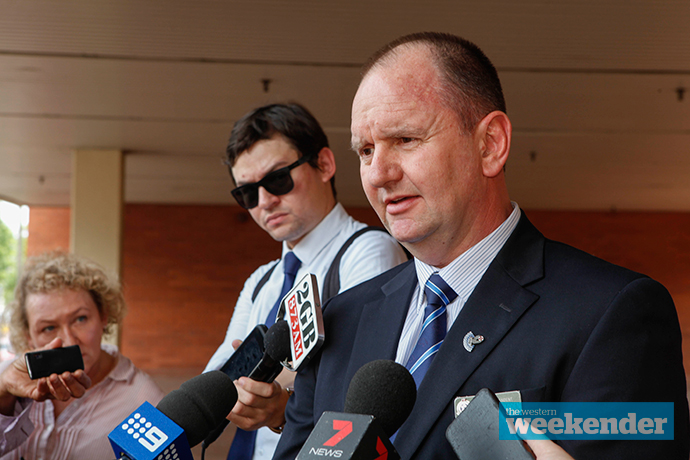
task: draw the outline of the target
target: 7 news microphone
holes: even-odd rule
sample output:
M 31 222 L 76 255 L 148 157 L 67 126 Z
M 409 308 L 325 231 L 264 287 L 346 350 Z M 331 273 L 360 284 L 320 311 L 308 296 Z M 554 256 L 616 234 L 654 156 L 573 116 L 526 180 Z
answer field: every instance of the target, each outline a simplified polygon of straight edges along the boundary
M 347 391 L 343 413 L 333 412 L 324 412 L 300 451 L 296 460 L 320 459 L 327 455 L 344 460 L 374 460 L 378 459 L 399 460 L 400 458 L 389 439 L 400 427 L 409 416 L 416 400 L 416 386 L 413 378 L 404 366 L 389 360 L 376 360 L 362 366 L 353 377 Z
M 172 391 L 161 400 L 155 408 L 146 401 L 108 435 L 117 459 L 142 460 L 193 460 L 191 449 L 205 438 L 227 415 L 231 411 L 237 400 L 237 391 L 231 378 L 219 371 L 212 371 L 195 377 L 183 383 L 178 390 Z

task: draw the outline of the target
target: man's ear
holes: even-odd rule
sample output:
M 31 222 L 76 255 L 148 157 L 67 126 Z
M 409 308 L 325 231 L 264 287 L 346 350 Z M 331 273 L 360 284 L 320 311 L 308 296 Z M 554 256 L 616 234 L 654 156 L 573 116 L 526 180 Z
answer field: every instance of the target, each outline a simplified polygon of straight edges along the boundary
M 481 120 L 475 131 L 475 137 L 480 149 L 482 157 L 482 164 L 483 174 L 489 178 L 494 178 L 503 171 L 509 155 L 512 132 L 512 126 L 510 121 L 506 114 L 500 111 L 495 111 L 490 113 Z
M 330 181 L 335 174 L 336 170 L 336 166 L 334 154 L 330 148 L 324 146 L 318 154 L 318 168 L 322 175 L 322 181 L 325 183 Z

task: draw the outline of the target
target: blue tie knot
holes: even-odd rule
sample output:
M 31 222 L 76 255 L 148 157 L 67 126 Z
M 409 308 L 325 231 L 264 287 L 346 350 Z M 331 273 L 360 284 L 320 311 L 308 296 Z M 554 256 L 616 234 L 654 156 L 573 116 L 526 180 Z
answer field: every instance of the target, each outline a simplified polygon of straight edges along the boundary
M 301 264 L 301 262 L 297 256 L 290 250 L 285 256 L 283 261 L 284 265 L 283 269 L 285 274 L 293 277 L 293 281 L 297 273 Z
M 427 298 L 427 303 L 436 307 L 446 306 L 452 302 L 457 298 L 457 294 L 436 272 L 429 277 L 426 283 L 424 291 Z
M 268 327 L 272 326 L 275 322 L 281 301 L 293 287 L 297 272 L 298 272 L 301 262 L 291 250 L 283 258 L 283 266 L 284 276 L 282 288 L 279 296 L 269 313 L 265 322 L 266 326 Z

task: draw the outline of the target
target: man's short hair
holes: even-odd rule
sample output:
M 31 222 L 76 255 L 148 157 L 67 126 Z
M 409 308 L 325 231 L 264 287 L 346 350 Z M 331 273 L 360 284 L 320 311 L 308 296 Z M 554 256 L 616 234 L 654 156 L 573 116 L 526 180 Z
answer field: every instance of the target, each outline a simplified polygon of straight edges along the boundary
M 399 50 L 419 45 L 427 48 L 439 73 L 441 84 L 441 97 L 451 110 L 456 112 L 468 133 L 473 131 L 475 127 L 486 115 L 495 110 L 506 112 L 505 101 L 497 71 L 491 62 L 478 46 L 462 38 L 451 34 L 431 32 L 422 32 L 403 36 L 387 44 L 371 56 L 362 69 L 362 79 L 374 68 L 382 66 L 396 57 Z
M 302 105 L 295 103 L 271 104 L 257 108 L 244 115 L 233 127 L 226 151 L 226 162 L 232 177 L 232 168 L 240 155 L 252 147 L 257 141 L 271 139 L 274 135 L 279 134 L 298 152 L 298 158 L 305 156 L 309 158 L 308 162 L 313 168 L 318 168 L 318 153 L 324 148 L 329 147 L 328 139 L 316 118 Z M 336 196 L 335 183 L 335 177 L 330 179 L 334 197 Z

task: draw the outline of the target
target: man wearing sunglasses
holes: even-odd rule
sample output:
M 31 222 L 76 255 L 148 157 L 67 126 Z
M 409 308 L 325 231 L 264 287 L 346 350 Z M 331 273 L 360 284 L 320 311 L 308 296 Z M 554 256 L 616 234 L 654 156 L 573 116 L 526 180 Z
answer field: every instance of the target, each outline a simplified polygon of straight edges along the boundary
M 231 193 L 241 207 L 245 208 L 260 227 L 276 240 L 283 242 L 282 258 L 259 267 L 246 282 L 235 307 L 224 342 L 209 361 L 206 370 L 219 369 L 257 324 L 272 324 L 275 319 L 278 302 L 286 290 L 307 273 L 314 273 L 323 292 L 324 279 L 335 259 L 342 292 L 406 260 L 405 252 L 388 233 L 381 231 L 360 232 L 367 226 L 356 221 L 337 203 L 334 176 L 336 169 L 334 153 L 329 149 L 328 140 L 317 120 L 300 104 L 273 104 L 252 110 L 235 124 L 227 147 L 227 163 L 236 187 Z M 285 422 L 284 409 L 290 394 L 285 388 L 291 388 L 294 374 L 286 371 L 272 384 L 258 382 L 243 377 L 237 381 L 239 400 L 229 417 L 240 429 L 255 430 L 260 427 L 269 427 L 279 432 Z M 268 428 L 261 428 L 256 432 L 256 444 L 252 446 L 253 432 L 238 431 L 228 457 L 236 460 L 272 458 L 279 436 Z

